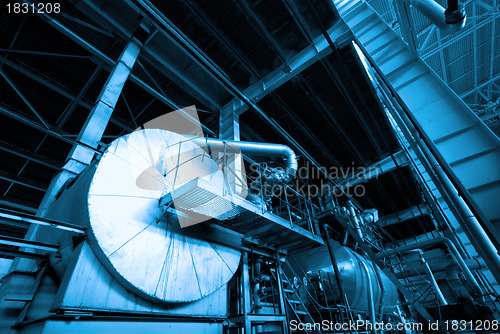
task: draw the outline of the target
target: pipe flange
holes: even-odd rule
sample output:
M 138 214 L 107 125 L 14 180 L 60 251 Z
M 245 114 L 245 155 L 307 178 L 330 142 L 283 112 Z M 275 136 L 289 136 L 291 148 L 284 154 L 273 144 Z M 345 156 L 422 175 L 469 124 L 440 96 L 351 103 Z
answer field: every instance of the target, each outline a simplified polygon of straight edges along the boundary
M 460 23 L 465 20 L 466 16 L 465 7 L 461 6 L 457 9 L 452 10 L 446 9 L 445 12 L 446 23 L 449 24 L 455 24 Z

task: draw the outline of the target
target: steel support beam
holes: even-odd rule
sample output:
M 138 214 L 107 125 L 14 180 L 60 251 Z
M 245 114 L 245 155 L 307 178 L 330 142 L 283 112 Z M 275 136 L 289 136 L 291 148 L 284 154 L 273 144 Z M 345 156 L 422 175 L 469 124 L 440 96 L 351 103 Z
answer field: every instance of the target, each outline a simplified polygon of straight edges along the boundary
M 219 112 L 219 139 L 234 141 L 240 141 L 240 135 L 239 116 L 234 113 L 234 106 L 230 103 L 221 108 Z M 242 194 L 246 185 L 241 182 L 238 179 L 245 176 L 244 170 L 243 155 L 241 154 L 222 153 L 227 163 L 227 165 L 233 172 L 226 173 L 226 179 L 232 190 L 238 194 Z
M 43 243 L 33 241 L 17 238 L 5 236 L 0 236 L 0 244 L 3 245 L 19 247 L 24 247 L 39 250 L 51 252 L 58 252 L 59 248 L 55 245 L 54 245 Z
M 144 28 L 139 27 L 135 35 L 131 37 L 114 66 L 98 98 L 77 138 L 77 142 L 72 148 L 62 169 L 52 180 L 48 190 L 40 205 L 38 215 L 43 216 L 45 211 L 54 200 L 55 196 L 67 181 L 73 178 L 86 168 L 92 161 L 100 141 L 124 86 L 128 78 L 140 52 L 147 32 Z
M 439 57 L 441 66 L 442 78 L 444 82 L 448 84 L 448 78 L 446 68 L 446 63 L 444 57 L 443 48 L 441 47 L 442 45 L 442 37 L 441 32 L 438 28 L 436 31 L 436 37 L 438 41 L 439 50 Z
M 477 39 L 477 30 L 476 28 L 473 32 L 473 43 L 472 47 L 473 51 L 473 81 L 474 87 L 478 87 L 478 61 L 477 50 L 478 46 Z M 473 11 L 473 16 L 476 23 L 478 19 L 477 16 L 477 7 L 476 3 L 472 3 Z M 476 104 L 480 101 L 475 93 L 473 99 Z M 442 55 L 442 51 L 441 49 L 441 53 Z M 478 90 L 475 91 L 478 92 Z
M 399 223 L 414 218 L 422 216 L 431 214 L 431 210 L 429 206 L 425 204 L 421 204 L 395 213 L 393 213 L 385 216 L 381 218 L 376 222 L 375 226 L 380 227 L 384 227 Z
M 398 20 L 400 24 L 402 34 L 409 47 L 410 50 L 416 57 L 417 53 L 417 49 L 419 48 L 419 44 L 415 29 L 414 30 L 415 25 L 413 21 L 413 17 L 410 10 L 410 0 L 401 0 L 399 1 L 394 1 L 397 8 L 397 12 Z
M 291 58 L 285 63 L 259 81 L 247 88 L 243 92 L 252 102 L 257 102 L 290 80 L 298 75 L 308 67 L 332 53 L 332 49 L 329 46 L 328 42 L 324 36 L 320 35 L 314 39 L 314 42 L 296 55 Z M 350 38 L 351 34 L 350 30 L 347 30 L 345 24 L 341 23 L 337 23 L 327 31 L 331 39 L 341 44 Z M 235 113 L 240 115 L 246 111 L 250 107 L 241 99 L 237 97 L 227 104 L 235 105 Z
M 18 257 L 25 258 L 42 261 L 48 261 L 48 257 L 47 255 L 31 252 L 20 251 L 12 249 L 8 249 L 0 248 L 0 257 Z
M 494 67 L 495 62 L 494 61 L 496 55 L 495 52 L 495 48 L 496 28 L 496 20 L 493 20 L 492 23 L 491 35 L 490 44 L 490 62 L 489 75 L 489 79 L 492 80 L 493 79 Z M 493 81 L 489 88 L 489 99 L 493 98 Z
M 344 188 L 348 188 L 356 185 L 362 183 L 364 183 L 385 173 L 390 172 L 398 168 L 406 166 L 410 163 L 404 151 L 401 150 L 384 159 L 369 166 L 365 168 L 360 172 L 353 176 L 346 177 L 341 179 L 335 179 L 338 185 Z
M 232 101 L 225 105 L 220 109 L 219 114 L 219 139 L 223 139 L 234 140 L 239 141 L 240 139 L 239 114 L 238 116 L 235 112 L 236 107 Z
M 7 197 L 8 198 L 3 197 L 6 199 L 0 199 L 0 206 L 13 208 L 17 210 L 22 210 L 27 212 L 36 213 L 37 209 L 34 207 L 29 206 L 21 203 L 17 203 L 16 201 L 11 199 Z
M 43 165 L 52 169 L 58 170 L 62 165 L 56 161 L 50 159 L 33 152 L 25 150 L 13 145 L 0 141 L 0 150 L 3 151 L 8 152 L 15 155 L 23 158 L 37 163 Z
M 68 99 L 89 110 L 93 109 L 93 103 L 87 100 L 79 98 L 79 95 L 76 95 L 58 83 L 52 81 L 44 76 L 44 75 L 20 65 L 13 61 L 0 57 L 0 63 L 4 63 L 13 69 L 40 83 Z M 53 130 L 51 129 L 47 130 L 39 124 L 19 115 L 10 113 L 7 115 L 50 135 L 67 142 L 73 145 L 74 141 L 65 137 L 76 137 L 73 135 L 67 134 L 57 128 Z M 109 121 L 127 131 L 133 131 L 134 129 L 115 118 L 113 118 Z M 1 105 L 0 109 L 5 109 Z
M 10 210 L 0 208 L 0 218 L 7 219 L 13 221 L 22 222 L 44 226 L 47 226 L 62 230 L 81 234 L 85 233 L 86 228 L 77 225 L 44 218 L 28 214 Z
M 485 26 L 500 17 L 500 11 L 492 15 L 487 19 L 477 24 L 471 28 L 462 32 L 456 36 L 449 40 L 445 42 L 439 47 L 434 47 L 429 51 L 421 53 L 421 58 L 424 60 L 439 52 L 443 49 L 447 47 L 468 36 L 475 31 Z
M 76 43 L 90 52 L 104 62 L 107 66 L 112 65 L 115 63 L 112 59 L 102 52 L 88 41 L 57 20 L 53 18 L 41 14 L 44 19 L 52 26 L 68 37 Z M 175 110 L 181 108 L 180 106 L 161 92 L 154 88 L 136 75 L 132 73 L 130 75 L 130 80 L 139 86 L 156 99 Z M 116 119 L 111 119 L 112 122 L 126 130 L 132 131 L 135 130 L 122 124 L 116 124 Z M 216 133 L 201 123 L 202 128 L 205 132 L 211 135 Z M 27 3 L 33 3 L 28 0 L 23 0 Z M 163 61 L 161 65 L 166 65 Z
M 50 128 L 43 118 L 29 101 L 20 90 L 14 83 L 4 72 L 0 70 L 0 74 L 11 87 L 23 101 L 33 113 L 39 120 L 47 130 Z
M 393 249 L 386 250 L 382 252 L 377 253 L 376 256 L 380 259 L 397 255 L 413 250 L 418 249 L 422 249 L 422 250 L 434 247 L 441 245 L 445 245 L 451 255 L 455 258 L 456 262 L 459 266 L 471 287 L 473 291 L 476 296 L 482 296 L 482 291 L 474 276 L 465 262 L 463 258 L 458 251 L 456 247 L 450 239 L 443 237 L 438 237 L 433 239 L 420 242 L 408 245 L 404 245 Z
M 126 0 L 130 3 L 137 7 L 139 12 L 150 20 L 159 31 L 169 36 L 177 43 L 189 54 L 191 58 L 199 64 L 230 93 L 241 100 L 248 106 L 257 113 L 258 116 L 269 124 L 289 143 L 300 152 L 303 156 L 317 167 L 330 182 L 335 183 L 333 179 L 325 172 L 321 168 L 320 164 L 287 132 L 273 119 L 268 116 L 262 109 L 231 81 L 227 75 L 197 46 L 185 35 L 160 11 L 148 0 Z M 350 32 L 343 22 L 341 22 L 334 27 L 343 33 L 347 33 L 347 36 L 352 36 Z M 328 41 L 325 40 L 325 48 L 328 48 Z M 357 201 L 355 205 L 359 206 Z M 351 197 L 346 194 L 347 197 Z
M 410 277 L 419 276 L 425 273 L 423 266 L 419 265 L 420 266 L 414 265 L 411 269 L 399 272 L 395 274 L 398 279 L 402 279 Z M 464 261 L 468 267 L 472 271 L 479 270 L 483 270 L 486 268 L 486 264 L 481 259 L 475 258 L 470 259 L 464 259 Z M 435 262 L 430 263 L 432 271 L 436 273 L 437 272 L 441 272 L 446 270 L 446 266 L 450 264 L 449 259 L 444 259 L 441 261 L 439 266 L 435 265 Z
M 38 190 L 44 192 L 46 191 L 48 185 L 43 184 L 35 181 L 30 180 L 18 175 L 11 174 L 6 172 L 0 171 L 0 179 L 1 179 L 14 183 L 27 187 Z
M 430 25 L 428 29 L 424 29 L 421 33 L 416 36 L 424 35 L 422 34 L 427 30 L 428 30 L 428 33 L 424 41 L 420 46 L 419 48 L 419 52 L 420 52 L 426 48 L 433 36 L 437 29 L 438 28 L 434 25 Z
M 484 88 L 494 83 L 499 80 L 500 80 L 500 74 L 497 74 L 497 75 L 486 81 L 482 83 L 477 85 L 477 86 L 470 90 L 461 94 L 460 93 L 460 98 L 462 98 L 463 99 L 479 90 Z

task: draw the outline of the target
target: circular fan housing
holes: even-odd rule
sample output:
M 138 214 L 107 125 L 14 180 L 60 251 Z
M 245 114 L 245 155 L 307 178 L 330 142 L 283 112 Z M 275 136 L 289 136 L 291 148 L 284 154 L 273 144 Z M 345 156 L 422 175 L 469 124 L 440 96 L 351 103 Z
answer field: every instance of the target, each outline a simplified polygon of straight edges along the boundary
M 198 177 L 214 182 L 223 182 L 223 175 L 205 151 L 191 141 L 189 137 L 158 129 L 144 129 L 116 139 L 102 156 L 92 180 L 88 195 L 88 208 L 91 231 L 90 235 L 91 245 L 101 261 L 118 281 L 130 290 L 150 299 L 168 302 L 188 302 L 197 300 L 215 291 L 228 282 L 238 267 L 241 254 L 240 250 L 208 240 L 196 232 L 196 226 L 182 230 L 176 217 L 165 213 L 165 208 L 159 205 L 160 198 L 177 187 Z

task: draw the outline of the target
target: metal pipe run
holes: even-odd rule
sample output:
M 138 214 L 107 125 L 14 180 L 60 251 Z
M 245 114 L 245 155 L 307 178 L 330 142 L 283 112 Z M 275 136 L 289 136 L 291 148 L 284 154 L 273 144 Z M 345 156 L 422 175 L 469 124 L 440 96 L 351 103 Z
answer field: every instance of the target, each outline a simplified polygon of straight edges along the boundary
M 338 263 L 335 255 L 333 242 L 329 235 L 329 224 L 323 224 L 323 239 L 324 239 L 328 249 L 333 268 L 337 285 L 338 286 L 341 299 L 348 310 L 349 308 L 349 304 L 346 296 L 344 291 L 342 283 L 340 279 L 340 272 L 338 268 Z
M 422 264 L 423 265 L 431 284 L 432 285 L 439 300 L 442 306 L 443 305 L 448 305 L 448 303 L 441 290 L 429 265 L 425 259 L 423 255 L 423 251 L 420 249 L 418 249 L 419 256 Z
M 46 226 L 77 233 L 84 234 L 86 229 L 87 228 L 76 225 L 67 223 L 44 218 L 42 217 L 37 217 L 33 215 L 27 214 L 20 212 L 4 209 L 0 208 L 0 218 L 16 221 L 20 221 L 32 224 Z
M 410 270 L 406 270 L 395 274 L 398 279 L 418 276 L 422 275 L 425 269 L 422 267 L 415 267 Z M 483 260 L 479 258 L 473 258 L 471 259 L 466 259 L 464 260 L 467 265 L 471 271 L 476 270 L 481 270 L 487 268 L 487 267 Z M 447 262 L 444 262 L 444 265 L 436 268 L 435 263 L 431 261 L 431 265 L 434 273 L 441 272 L 445 271 L 447 267 Z
M 411 301 L 417 312 L 426 320 L 431 322 L 436 320 L 434 318 L 423 306 L 410 292 L 396 277 L 392 271 L 384 265 L 384 263 L 371 248 L 359 236 L 350 224 L 337 212 L 331 211 L 334 215 L 335 219 L 349 234 L 358 244 L 362 251 L 364 251 L 367 255 L 378 267 L 382 269 L 385 274 L 407 300 Z
M 466 15 L 464 7 L 458 4 L 458 0 L 448 0 L 448 7 L 445 11 L 443 7 L 433 0 L 412 0 L 411 3 L 420 13 L 426 17 L 441 30 L 449 32 L 455 32 L 461 29 L 465 26 L 466 19 Z
M 484 260 L 492 273 L 496 281 L 500 283 L 500 257 L 496 248 L 487 232 L 485 231 L 484 226 L 488 226 L 489 222 L 474 205 L 472 200 L 463 187 L 460 182 L 453 178 L 453 173 L 442 158 L 436 148 L 434 144 L 422 130 L 414 118 L 405 106 L 395 91 L 386 80 L 378 67 L 364 50 L 364 54 L 375 71 L 370 72 L 375 76 L 382 91 L 388 97 L 393 95 L 395 110 L 391 114 L 405 135 L 408 139 L 410 144 L 418 156 L 451 209 L 457 220 L 480 255 Z M 473 213 L 470 208 L 475 209 Z M 461 195 L 457 192 L 460 191 Z
M 379 258 L 387 257 L 417 249 L 425 249 L 442 244 L 446 245 L 451 254 L 454 258 L 467 279 L 472 289 L 474 295 L 481 296 L 482 292 L 480 287 L 469 268 L 453 243 L 452 243 L 450 239 L 443 237 L 436 237 L 438 238 L 423 241 L 380 252 L 375 255 Z
M 267 143 L 238 141 L 217 139 L 200 137 L 194 139 L 194 142 L 198 145 L 202 147 L 208 146 L 211 151 L 230 153 L 239 153 L 256 156 L 273 157 L 280 157 L 284 159 L 286 163 L 286 170 L 289 176 L 289 180 L 296 174 L 298 167 L 297 157 L 294 151 L 289 147 L 287 145 Z
M 374 301 L 373 284 L 368 268 L 365 262 L 361 262 L 362 265 L 365 271 L 367 279 L 367 289 L 368 301 L 369 319 L 372 326 L 371 329 L 371 333 L 373 334 L 377 334 L 377 332 L 375 329 L 375 310 Z
M 254 261 L 253 266 L 253 275 L 252 279 L 253 289 L 254 308 L 255 313 L 261 313 L 262 309 L 262 307 L 260 297 L 260 282 L 262 279 L 261 268 L 262 262 L 262 258 L 259 258 Z
M 349 199 L 347 202 L 347 204 L 349 211 L 354 223 L 355 229 L 360 238 L 363 239 L 363 233 L 361 229 L 361 225 L 356 213 L 355 208 L 353 204 Z

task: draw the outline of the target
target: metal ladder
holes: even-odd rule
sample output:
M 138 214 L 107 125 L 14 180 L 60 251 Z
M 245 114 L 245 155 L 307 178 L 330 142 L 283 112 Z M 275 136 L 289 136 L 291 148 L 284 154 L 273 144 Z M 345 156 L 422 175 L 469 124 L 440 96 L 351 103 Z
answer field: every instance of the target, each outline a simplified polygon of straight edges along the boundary
M 271 269 L 271 273 L 273 277 L 278 283 L 282 285 L 283 297 L 286 304 L 287 317 L 291 320 L 295 319 L 302 324 L 313 324 L 316 322 L 307 308 L 303 302 L 299 294 L 298 290 L 293 283 L 283 270 L 281 266 L 278 266 L 278 275 L 275 269 Z M 317 330 L 304 330 L 305 333 L 310 334 L 321 334 L 321 331 Z
M 500 194 L 500 141 L 496 136 L 442 80 L 419 58 L 412 53 L 406 44 L 364 0 L 333 0 L 339 14 L 395 89 L 427 137 L 432 142 L 443 159 L 459 187 L 460 192 L 489 226 L 496 239 L 500 241 L 500 206 L 497 199 Z

